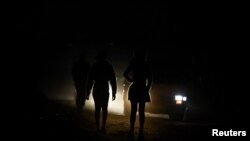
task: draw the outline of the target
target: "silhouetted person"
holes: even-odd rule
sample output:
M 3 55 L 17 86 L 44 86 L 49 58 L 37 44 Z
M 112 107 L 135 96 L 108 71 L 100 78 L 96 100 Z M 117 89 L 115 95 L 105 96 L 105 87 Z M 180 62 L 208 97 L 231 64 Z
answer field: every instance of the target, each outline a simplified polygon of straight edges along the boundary
M 87 79 L 90 68 L 90 64 L 86 61 L 85 60 L 85 55 L 86 54 L 82 53 L 79 60 L 76 61 L 73 66 L 72 73 L 74 83 L 76 91 L 76 104 L 77 110 L 81 111 L 83 107 L 85 104 L 85 100 L 87 89 Z
M 129 89 L 128 98 L 130 101 L 131 105 L 130 126 L 130 132 L 129 132 L 131 136 L 134 136 L 134 128 L 136 117 L 137 107 L 139 103 L 139 117 L 140 123 L 139 136 L 143 135 L 143 131 L 145 118 L 145 103 L 151 101 L 149 94 L 149 90 L 151 86 L 152 80 L 152 74 L 151 69 L 149 64 L 146 60 L 146 54 L 145 50 L 137 50 L 135 51 L 134 52 L 134 57 L 126 69 L 124 73 L 124 77 L 130 82 L 132 82 L 132 83 Z
M 88 91 L 86 99 L 88 100 L 89 98 L 90 92 L 93 86 L 93 90 L 92 92 L 95 105 L 95 120 L 96 124 L 97 132 L 102 131 L 100 132 L 106 133 L 106 124 L 108 111 L 109 91 L 109 82 L 110 82 L 112 89 L 112 100 L 115 100 L 116 96 L 117 87 L 115 74 L 114 70 L 112 66 L 109 62 L 106 61 L 107 55 L 104 51 L 99 51 L 96 58 L 97 62 L 93 64 L 93 65 L 90 72 L 89 79 L 88 87 Z M 100 131 L 100 115 L 102 109 L 102 126 Z

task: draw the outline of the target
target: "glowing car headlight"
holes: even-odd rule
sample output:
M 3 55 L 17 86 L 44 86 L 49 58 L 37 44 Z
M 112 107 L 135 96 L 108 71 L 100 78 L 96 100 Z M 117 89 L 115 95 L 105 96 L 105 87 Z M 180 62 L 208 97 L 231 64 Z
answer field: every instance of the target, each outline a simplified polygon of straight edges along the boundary
M 176 104 L 182 104 L 183 101 L 187 101 L 187 97 L 185 96 L 179 95 L 175 95 L 175 98 Z
M 187 97 L 185 96 L 183 96 L 182 99 L 183 101 L 187 101 Z

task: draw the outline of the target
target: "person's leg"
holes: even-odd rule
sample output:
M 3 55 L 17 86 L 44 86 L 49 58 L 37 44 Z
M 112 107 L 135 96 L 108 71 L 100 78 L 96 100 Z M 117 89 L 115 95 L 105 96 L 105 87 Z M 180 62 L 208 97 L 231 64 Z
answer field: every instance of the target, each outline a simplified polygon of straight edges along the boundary
M 80 106 L 81 108 L 80 103 L 80 99 L 79 92 L 77 92 L 76 95 L 76 106 L 77 110 L 80 110 L 81 109 Z
M 102 132 L 105 133 L 106 133 L 106 124 L 108 113 L 108 99 L 109 101 L 108 97 L 104 99 L 103 98 L 102 109 Z
M 80 110 L 81 108 L 80 104 L 81 102 L 80 103 L 81 97 L 79 96 L 81 96 L 80 92 L 81 94 L 81 90 L 78 83 L 75 83 L 76 95 L 76 106 L 77 110 Z
M 130 123 L 130 130 L 131 134 L 134 134 L 134 127 L 136 118 L 137 106 L 137 102 L 131 101 L 131 108 Z
M 95 103 L 95 119 L 97 131 L 101 130 L 100 129 L 100 113 L 101 107 L 99 102 L 98 101 L 94 101 Z
M 83 88 L 78 88 L 77 91 L 77 97 L 76 100 L 77 108 L 80 112 L 82 110 L 84 105 L 85 105 L 85 96 Z
M 139 113 L 140 127 L 139 133 L 143 133 L 144 126 L 145 116 L 145 102 L 140 102 L 139 105 Z

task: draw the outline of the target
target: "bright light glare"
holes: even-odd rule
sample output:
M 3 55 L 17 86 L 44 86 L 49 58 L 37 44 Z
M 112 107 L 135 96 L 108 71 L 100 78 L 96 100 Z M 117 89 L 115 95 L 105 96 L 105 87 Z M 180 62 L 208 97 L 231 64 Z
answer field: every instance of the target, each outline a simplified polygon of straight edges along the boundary
M 117 91 L 116 98 L 113 102 L 112 99 L 112 90 L 110 84 L 109 87 L 109 92 L 110 94 L 108 106 L 108 112 L 113 114 L 120 115 L 124 115 L 124 102 L 123 95 L 118 89 Z M 85 104 L 85 108 L 92 110 L 94 110 L 94 101 L 92 95 L 92 93 L 89 98 L 89 100 L 86 100 Z
M 176 100 L 176 104 L 182 104 L 182 100 Z
M 182 104 L 182 102 L 187 100 L 187 97 L 185 96 L 179 95 L 175 95 L 175 98 L 176 104 Z
M 175 98 L 176 101 L 182 101 L 183 96 L 179 95 L 176 95 Z
M 116 95 L 116 98 L 113 102 L 112 99 L 112 92 L 111 85 L 109 85 L 109 91 L 110 95 L 108 108 L 109 112 L 116 114 L 123 115 L 124 115 L 124 103 L 123 94 L 120 93 L 118 89 Z
M 185 101 L 187 101 L 187 97 L 185 96 L 183 96 L 182 100 Z

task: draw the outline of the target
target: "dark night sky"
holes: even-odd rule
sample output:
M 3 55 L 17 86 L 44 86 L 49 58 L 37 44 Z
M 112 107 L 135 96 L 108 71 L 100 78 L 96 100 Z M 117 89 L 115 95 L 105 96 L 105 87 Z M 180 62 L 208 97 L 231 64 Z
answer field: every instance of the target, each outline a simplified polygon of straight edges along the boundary
M 182 66 L 192 62 L 192 55 L 203 50 L 196 48 L 196 44 L 194 40 L 197 40 L 199 32 L 201 32 L 199 28 L 203 26 L 206 13 L 201 14 L 197 13 L 198 8 L 191 3 L 173 3 L 169 2 L 161 3 L 137 3 L 129 4 L 124 2 L 96 4 L 85 3 L 78 1 L 59 1 L 53 3 L 45 2 L 38 20 L 39 21 L 38 34 L 40 41 L 40 61 L 42 60 L 41 64 L 54 66 L 53 61 L 59 58 L 76 57 L 79 52 L 84 51 L 91 57 L 101 47 L 100 43 L 112 43 L 114 44 L 112 48 L 107 49 L 111 60 L 116 60 L 117 62 L 128 63 L 132 53 L 131 49 L 135 46 L 142 46 L 150 50 L 150 56 L 153 60 L 156 68 L 158 67 L 159 71 L 165 69 L 162 66 L 173 64 L 173 66 Z M 176 70 L 180 70 L 184 68 L 176 68 Z M 162 62 L 159 64 L 155 63 Z
M 163 70 L 168 66 L 172 67 L 174 72 L 185 69 L 186 66 L 191 65 L 194 60 L 198 63 L 206 67 L 207 63 L 215 63 L 220 62 L 219 58 L 220 50 L 219 45 L 214 45 L 218 39 L 216 31 L 220 25 L 220 19 L 213 13 L 216 7 L 212 10 L 204 3 L 199 4 L 187 2 L 182 3 L 174 2 L 168 2 L 160 3 L 156 2 L 148 3 L 135 3 L 131 4 L 123 2 L 93 4 L 95 3 L 87 3 L 79 1 L 66 1 L 48 2 L 44 1 L 41 5 L 40 11 L 37 11 L 38 23 L 37 33 L 39 38 L 39 47 L 40 60 L 49 60 L 44 64 L 53 63 L 54 58 L 76 57 L 79 52 L 84 51 L 91 56 L 101 47 L 100 43 L 113 43 L 113 47 L 107 49 L 111 59 L 123 62 L 129 61 L 127 56 L 131 56 L 132 48 L 136 46 L 142 46 L 149 49 L 151 58 L 157 69 Z M 125 59 L 121 57 L 119 55 L 124 55 Z M 171 67 L 167 70 L 171 71 Z M 217 60 L 215 62 L 211 59 Z

